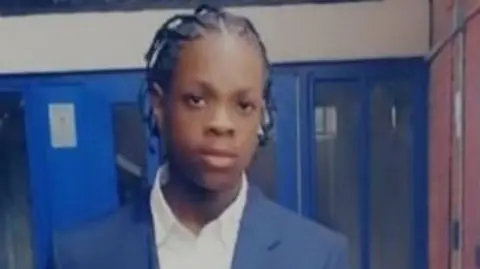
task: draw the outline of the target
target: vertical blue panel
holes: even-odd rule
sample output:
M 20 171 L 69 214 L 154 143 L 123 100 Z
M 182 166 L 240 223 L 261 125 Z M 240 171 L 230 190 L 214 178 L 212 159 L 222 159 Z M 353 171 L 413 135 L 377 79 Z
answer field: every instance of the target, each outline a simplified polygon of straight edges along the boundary
M 276 109 L 275 118 L 275 126 L 277 153 L 276 160 L 276 180 L 277 202 L 286 207 L 293 210 L 298 211 L 298 180 L 301 179 L 297 177 L 299 167 L 297 167 L 298 163 L 297 144 L 297 118 L 296 114 L 297 110 L 297 77 L 292 74 L 275 74 L 272 79 L 272 91 L 275 102 Z
M 50 146 L 50 139 L 45 147 L 47 151 L 47 163 L 46 172 L 50 188 L 52 213 L 53 229 L 69 229 L 89 220 L 97 218 L 115 208 L 118 202 L 116 187 L 116 177 L 114 167 L 114 157 L 112 133 L 112 121 L 109 103 L 99 95 L 80 85 L 47 85 L 38 89 L 45 98 L 39 107 L 37 116 L 45 122 L 44 118 L 48 118 L 48 104 L 53 103 L 73 103 L 75 107 L 77 146 L 73 148 L 62 148 L 56 149 Z

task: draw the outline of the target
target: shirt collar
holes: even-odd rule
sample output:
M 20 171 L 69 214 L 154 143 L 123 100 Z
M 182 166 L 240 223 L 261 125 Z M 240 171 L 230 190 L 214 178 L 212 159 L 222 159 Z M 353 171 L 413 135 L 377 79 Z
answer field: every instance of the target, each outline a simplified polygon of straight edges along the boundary
M 169 207 L 161 190 L 161 186 L 167 184 L 169 179 L 168 172 L 168 166 L 165 164 L 158 169 L 151 193 L 151 208 L 154 221 L 155 232 L 157 244 L 163 244 L 168 237 L 173 234 L 178 235 L 187 233 L 185 228 L 178 220 Z M 219 217 L 207 225 L 204 229 L 212 230 L 220 235 L 221 240 L 226 243 L 235 239 L 246 202 L 247 198 L 248 181 L 244 172 L 240 192 L 235 200 Z

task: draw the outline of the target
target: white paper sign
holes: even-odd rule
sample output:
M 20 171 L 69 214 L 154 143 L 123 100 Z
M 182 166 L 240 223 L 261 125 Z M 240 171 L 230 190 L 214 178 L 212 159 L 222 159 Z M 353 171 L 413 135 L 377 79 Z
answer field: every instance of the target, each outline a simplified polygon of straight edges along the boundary
M 53 104 L 49 104 L 49 111 L 48 109 L 49 116 L 50 136 L 51 146 L 54 148 L 75 148 L 77 145 L 77 139 L 75 117 L 75 107 L 73 103 L 57 103 Z

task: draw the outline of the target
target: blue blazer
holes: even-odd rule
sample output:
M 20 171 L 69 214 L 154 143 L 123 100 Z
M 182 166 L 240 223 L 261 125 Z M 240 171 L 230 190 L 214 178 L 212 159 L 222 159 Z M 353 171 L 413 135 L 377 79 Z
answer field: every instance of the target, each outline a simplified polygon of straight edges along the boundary
M 231 269 L 349 269 L 347 254 L 347 242 L 345 238 L 315 223 L 305 219 L 275 204 L 267 199 L 257 187 L 249 187 L 246 206 L 241 222 Z M 105 219 L 84 226 L 80 229 L 57 235 L 54 240 L 56 269 L 159 269 L 155 245 L 148 192 L 144 197 L 131 205 L 123 207 Z

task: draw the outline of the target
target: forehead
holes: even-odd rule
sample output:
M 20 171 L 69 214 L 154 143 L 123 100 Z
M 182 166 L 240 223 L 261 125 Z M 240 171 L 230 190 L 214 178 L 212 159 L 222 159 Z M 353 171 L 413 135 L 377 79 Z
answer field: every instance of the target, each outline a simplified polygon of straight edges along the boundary
M 185 86 L 191 85 L 199 82 L 209 84 L 213 89 L 226 91 L 237 90 L 262 91 L 265 79 L 265 64 L 260 51 L 253 42 L 243 37 L 225 32 L 215 32 L 213 33 L 205 33 L 201 37 L 185 43 L 182 45 L 174 72 L 174 84 Z

